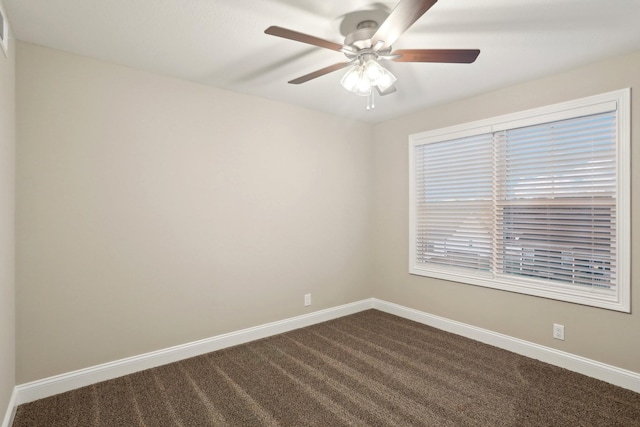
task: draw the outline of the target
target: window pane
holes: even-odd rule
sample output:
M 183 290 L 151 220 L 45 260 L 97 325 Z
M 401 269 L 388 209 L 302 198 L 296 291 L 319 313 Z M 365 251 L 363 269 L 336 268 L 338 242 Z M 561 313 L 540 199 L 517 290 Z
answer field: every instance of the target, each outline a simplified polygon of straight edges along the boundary
M 616 119 L 615 112 L 601 114 L 505 131 L 500 133 L 503 161 L 501 169 L 503 176 L 498 177 L 500 181 L 504 181 L 504 197 L 509 200 L 539 198 L 594 197 L 614 197 L 616 190 Z
M 605 113 L 504 131 L 498 134 L 500 163 L 498 178 L 499 194 L 497 217 L 499 227 L 499 250 L 497 256 L 498 272 L 588 287 L 613 289 L 615 285 L 615 258 L 616 132 L 615 113 Z
M 418 146 L 415 153 L 416 223 L 415 238 L 417 262 L 422 264 L 445 265 L 466 269 L 490 271 L 492 252 L 491 244 L 493 183 L 492 158 L 492 135 L 486 134 Z
M 615 287 L 615 259 L 610 254 L 615 251 L 615 206 L 535 206 L 503 206 L 501 218 L 502 223 L 500 264 L 505 274 L 564 282 L 582 286 L 589 286 L 609 289 Z

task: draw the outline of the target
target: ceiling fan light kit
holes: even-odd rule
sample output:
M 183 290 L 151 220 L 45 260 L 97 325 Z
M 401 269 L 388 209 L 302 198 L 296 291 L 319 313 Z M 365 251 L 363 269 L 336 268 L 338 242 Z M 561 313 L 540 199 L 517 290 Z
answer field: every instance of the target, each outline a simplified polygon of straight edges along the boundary
M 380 60 L 392 60 L 396 62 L 430 62 L 453 63 L 473 63 L 480 53 L 479 49 L 413 49 L 392 51 L 391 45 L 416 21 L 431 7 L 435 4 L 437 0 L 401 0 L 380 25 L 374 20 L 365 20 L 357 24 L 357 28 L 346 36 L 344 45 L 273 25 L 264 31 L 268 34 L 341 52 L 350 60 L 329 66 L 290 81 L 289 84 L 300 84 L 337 70 L 351 66 L 340 81 L 343 88 L 361 96 L 367 96 L 367 110 L 374 109 L 374 92 L 384 95 L 395 92 L 396 77 L 379 63 Z
M 360 57 L 357 64 L 353 65 L 346 73 L 341 80 L 341 85 L 346 89 L 358 95 L 368 97 L 367 110 L 375 109 L 374 98 L 374 87 L 381 94 L 387 91 L 393 86 L 397 79 L 391 72 L 383 67 L 373 58 L 368 58 Z

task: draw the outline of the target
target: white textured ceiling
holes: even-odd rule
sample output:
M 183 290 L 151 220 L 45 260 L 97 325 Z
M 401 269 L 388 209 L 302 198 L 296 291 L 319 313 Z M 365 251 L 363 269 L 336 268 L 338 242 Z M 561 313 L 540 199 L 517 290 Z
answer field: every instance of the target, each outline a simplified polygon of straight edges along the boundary
M 347 92 L 338 83 L 344 71 L 334 72 L 301 85 L 288 85 L 287 81 L 345 59 L 341 53 L 263 34 L 268 25 L 277 25 L 341 43 L 340 26 L 343 18 L 354 11 L 392 9 L 397 1 L 339 0 L 2 0 L 15 35 L 18 39 L 70 52 L 213 86 L 281 101 L 369 122 L 381 121 L 442 103 L 558 72 L 602 59 L 640 50 L 640 0 L 440 0 L 399 39 L 393 48 L 477 48 L 482 51 L 474 64 L 386 63 L 398 78 L 396 93 L 377 99 L 375 111 L 365 111 L 366 99 Z

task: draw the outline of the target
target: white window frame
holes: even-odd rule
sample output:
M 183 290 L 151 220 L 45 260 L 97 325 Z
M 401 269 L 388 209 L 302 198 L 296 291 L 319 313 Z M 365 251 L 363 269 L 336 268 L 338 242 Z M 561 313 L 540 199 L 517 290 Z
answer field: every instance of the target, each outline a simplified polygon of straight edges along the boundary
M 631 187 L 630 174 L 631 167 L 630 154 L 630 88 L 620 90 L 561 103 L 459 125 L 415 134 L 409 136 L 409 188 L 410 192 L 409 267 L 410 274 L 430 277 L 519 293 L 629 313 L 631 284 L 630 277 L 630 215 Z M 426 144 L 445 141 L 465 136 L 502 130 L 572 118 L 596 113 L 612 106 L 616 109 L 617 115 L 616 130 L 617 134 L 616 147 L 617 175 L 616 204 L 616 238 L 617 246 L 616 251 L 618 271 L 615 292 L 601 292 L 590 289 L 582 289 L 577 286 L 549 285 L 537 280 L 529 280 L 525 278 L 517 280 L 504 280 L 492 273 L 472 273 L 452 268 L 417 263 L 416 236 L 416 219 L 415 148 Z
M 2 4 L 2 1 L 0 0 L 0 20 L 2 20 L 1 30 L 0 37 L 0 45 L 5 56 L 8 56 L 8 49 L 9 27 L 9 21 Z

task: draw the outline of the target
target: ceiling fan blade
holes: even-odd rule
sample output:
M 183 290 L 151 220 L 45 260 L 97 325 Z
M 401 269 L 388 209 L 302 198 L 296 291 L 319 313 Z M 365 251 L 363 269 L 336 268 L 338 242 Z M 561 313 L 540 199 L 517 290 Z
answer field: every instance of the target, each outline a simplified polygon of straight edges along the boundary
M 400 49 L 391 53 L 394 55 L 402 55 L 399 57 L 391 59 L 396 62 L 427 62 L 450 63 L 471 63 L 475 61 L 481 51 L 477 49 Z
M 305 75 L 290 81 L 287 83 L 294 84 L 300 84 L 316 78 L 337 70 L 344 68 L 352 64 L 354 61 L 349 61 L 347 62 L 337 63 Z
M 341 52 L 352 52 L 353 50 L 351 47 L 302 33 L 277 26 L 270 26 L 264 31 L 266 34 L 280 37 L 304 43 Z
M 438 1 L 436 0 L 401 0 L 392 11 L 385 21 L 380 26 L 370 41 L 372 46 L 378 46 L 377 50 L 381 50 L 390 47 L 399 37 L 403 33 L 429 9 Z

